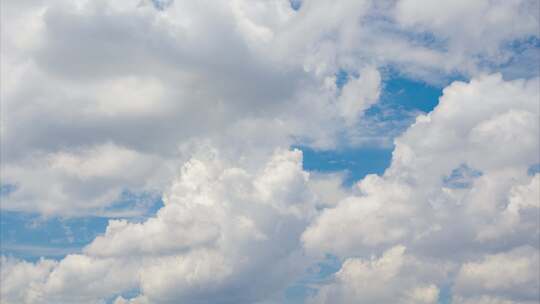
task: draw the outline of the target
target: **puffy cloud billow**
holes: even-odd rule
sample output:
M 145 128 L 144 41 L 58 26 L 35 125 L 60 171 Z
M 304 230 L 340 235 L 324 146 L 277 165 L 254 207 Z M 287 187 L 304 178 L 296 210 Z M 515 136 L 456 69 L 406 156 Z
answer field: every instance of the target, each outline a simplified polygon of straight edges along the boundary
M 250 303 L 265 297 L 272 297 L 306 269 L 310 261 L 303 253 L 299 240 L 306 226 L 315 215 L 316 197 L 308 190 L 309 174 L 301 169 L 301 151 L 276 151 L 267 164 L 254 173 L 229 165 L 214 152 L 189 160 L 164 195 L 165 204 L 154 217 L 139 223 L 116 220 L 110 221 L 105 234 L 98 237 L 83 249 L 83 254 L 69 255 L 59 262 L 44 260 L 34 264 L 5 260 L 2 275 L 3 286 L 2 297 L 10 303 L 26 302 L 31 303 L 54 302 L 63 303 L 82 302 L 93 303 L 131 289 L 141 290 L 141 294 L 135 301 L 154 303 L 206 303 L 216 301 L 227 303 Z
M 539 3 L 532 0 L 483 0 L 436 3 L 422 0 L 356 1 L 143 1 L 27 0 L 2 2 L 1 17 L 1 210 L 49 218 L 110 217 L 106 230 L 81 249 L 62 258 L 30 261 L 1 253 L 0 299 L 2 303 L 373 303 L 530 304 L 540 300 L 540 152 Z M 390 166 L 381 175 L 369 174 L 348 187 L 341 173 L 305 171 L 301 147 L 328 151 L 373 144 L 357 140 L 371 128 L 370 108 L 379 105 L 391 74 L 444 88 L 438 103 L 430 113 L 406 112 L 416 117 L 406 129 L 396 130 Z M 383 130 L 394 125 L 382 119 L 368 134 L 383 137 Z M 319 270 L 330 257 L 340 264 L 334 274 Z M 144 199 L 160 197 L 164 204 L 154 213 Z M 132 203 L 117 207 L 124 193 L 134 193 Z M 300 285 L 304 296 L 292 299 L 288 294 Z
M 424 300 L 409 300 L 406 285 L 398 280 L 406 280 L 412 291 L 430 286 L 428 294 L 435 293 L 442 286 L 452 289 L 454 303 L 536 303 L 540 294 L 538 264 L 540 233 L 540 173 L 531 173 L 529 168 L 538 162 L 539 114 L 539 79 L 504 81 L 499 74 L 475 78 L 469 83 L 456 82 L 446 88 L 438 106 L 429 114 L 419 116 L 414 124 L 402 135 L 396 139 L 391 165 L 382 176 L 368 175 L 357 184 L 356 194 L 343 199 L 334 207 L 323 210 L 304 232 L 302 239 L 305 249 L 316 256 L 330 252 L 346 260 L 334 281 L 323 287 L 315 299 L 315 303 L 330 303 L 337 297 L 344 303 L 371 302 L 398 303 L 438 303 L 426 295 Z M 427 264 L 416 270 L 402 263 L 404 255 Z M 427 281 L 414 278 L 427 269 L 434 279 Z M 373 279 L 364 278 L 365 273 L 379 269 Z M 374 253 L 383 256 L 366 261 Z

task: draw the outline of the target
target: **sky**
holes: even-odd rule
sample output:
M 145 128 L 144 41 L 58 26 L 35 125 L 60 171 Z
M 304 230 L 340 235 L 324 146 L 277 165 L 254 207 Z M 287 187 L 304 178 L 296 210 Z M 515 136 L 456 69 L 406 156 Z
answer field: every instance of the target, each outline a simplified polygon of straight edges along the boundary
M 441 2 L 426 0 L 222 0 L 204 1 L 153 0 L 20 0 L 0 3 L 0 301 L 7 304 L 87 303 L 126 304 L 170 303 L 299 304 L 535 304 L 540 300 L 540 2 L 536 0 L 463 0 Z

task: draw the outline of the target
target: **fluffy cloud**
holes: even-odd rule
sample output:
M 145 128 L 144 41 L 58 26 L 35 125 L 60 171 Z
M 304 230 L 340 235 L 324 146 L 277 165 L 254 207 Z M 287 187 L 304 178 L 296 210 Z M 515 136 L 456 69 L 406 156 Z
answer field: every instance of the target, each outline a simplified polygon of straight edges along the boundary
M 496 62 L 506 60 L 505 56 L 510 56 L 511 52 L 501 46 L 514 40 L 536 35 L 539 19 L 537 12 L 539 8 L 537 1 L 521 0 L 504 1 L 498 0 L 454 1 L 442 4 L 438 4 L 431 1 L 419 0 L 402 0 L 397 3 L 395 10 L 395 15 L 398 22 L 407 28 L 434 33 L 435 38 L 442 41 L 446 40 L 446 46 L 449 52 L 467 58 L 472 58 L 476 55 L 484 56 Z M 516 23 L 517 18 L 521 21 Z
M 36 285 L 43 283 L 51 271 L 57 264 L 56 262 L 48 260 L 41 260 L 36 263 L 32 263 L 1 257 L 1 277 L 2 283 L 1 298 L 5 301 L 29 302 L 34 297 Z
M 529 246 L 525 246 L 514 249 L 510 251 L 486 256 L 480 261 L 466 263 L 462 265 L 457 276 L 455 288 L 456 292 L 457 303 L 467 303 L 473 301 L 493 303 L 504 303 L 513 300 L 518 303 L 533 303 L 537 301 L 540 294 L 539 288 L 540 284 L 539 263 L 539 255 L 538 248 L 534 248 Z
M 465 83 L 457 82 L 446 88 L 438 106 L 432 113 L 418 117 L 416 122 L 401 136 L 396 139 L 392 163 L 383 176 L 369 175 L 357 184 L 356 195 L 346 197 L 333 208 L 325 209 L 304 233 L 302 238 L 307 250 L 317 255 L 331 253 L 347 259 L 334 282 L 322 288 L 318 298 L 324 299 L 327 292 L 345 293 L 343 303 L 363 296 L 350 294 L 354 290 L 370 289 L 351 287 L 367 280 L 344 274 L 355 272 L 356 257 L 364 257 L 392 246 L 404 244 L 412 256 L 422 259 L 435 259 L 440 266 L 448 262 L 453 272 L 459 272 L 455 281 L 455 302 L 484 301 L 488 303 L 532 301 L 538 294 L 537 259 L 539 243 L 539 174 L 529 175 L 528 168 L 538 162 L 539 114 L 537 104 L 539 93 L 538 79 L 505 81 L 498 75 L 490 75 Z M 446 284 L 454 280 L 451 275 L 447 278 L 441 277 L 435 284 Z M 499 271 L 506 275 L 496 275 L 490 271 Z M 402 295 L 398 299 L 405 301 L 406 297 Z M 513 292 L 519 289 L 524 293 Z
M 439 290 L 434 284 L 429 281 L 429 276 L 422 277 L 427 267 L 417 260 L 406 255 L 406 248 L 402 246 L 396 246 L 387 250 L 381 257 L 368 260 L 353 258 L 345 260 L 340 271 L 335 274 L 334 282 L 322 287 L 315 298 L 311 299 L 310 303 L 356 303 L 360 302 L 373 303 L 417 303 L 434 304 L 438 302 Z M 444 269 L 432 269 L 436 274 L 437 270 L 444 273 Z
M 467 84 L 458 82 L 446 88 L 438 106 L 432 113 L 418 117 L 416 123 L 397 139 L 391 166 L 382 177 L 372 175 L 367 177 L 358 184 L 359 195 L 344 199 L 337 208 L 326 210 L 313 226 L 306 233 L 304 238 L 309 248 L 312 243 L 346 253 L 351 249 L 365 245 L 369 246 L 396 241 L 415 234 L 420 235 L 416 229 L 425 230 L 431 226 L 434 230 L 439 220 L 446 220 L 438 217 L 464 212 L 468 218 L 478 217 L 477 222 L 467 223 L 474 226 L 472 237 L 481 239 L 483 230 L 489 227 L 488 218 L 499 215 L 505 217 L 516 209 L 538 208 L 534 202 L 534 181 L 537 177 L 528 176 L 527 169 L 537 163 L 538 111 L 536 104 L 539 95 L 538 80 L 505 82 L 498 74 L 474 80 Z M 335 243 L 343 241 L 333 237 L 340 227 L 358 227 L 356 235 L 344 239 L 342 246 Z M 469 166 L 479 173 L 470 176 L 467 184 L 456 180 Z M 404 225 L 403 221 L 409 222 L 413 217 L 415 222 Z M 504 146 L 504 150 L 493 153 L 499 149 Z
M 317 199 L 309 190 L 309 176 L 301 167 L 301 151 L 277 151 L 266 164 L 254 172 L 233 166 L 219 156 L 215 150 L 190 160 L 184 165 L 181 173 L 163 197 L 165 205 L 155 216 L 141 223 L 112 220 L 103 236 L 98 237 L 84 249 L 82 254 L 69 255 L 57 263 L 46 260 L 33 264 L 23 262 L 3 267 L 3 285 L 15 287 L 2 289 L 2 298 L 9 303 L 44 303 L 95 302 L 136 288 L 141 294 L 137 301 L 147 300 L 151 303 L 175 303 L 180 300 L 195 303 L 214 301 L 222 303 L 245 303 L 280 296 L 276 294 L 302 273 L 310 263 L 303 254 L 299 238 L 310 219 L 314 216 Z M 33 288 L 22 291 L 20 284 L 31 281 Z
M 227 158 L 214 149 L 201 149 L 197 156 L 188 161 L 163 197 L 164 205 L 155 216 L 143 222 L 111 220 L 104 235 L 98 237 L 85 248 L 82 254 L 70 255 L 58 262 L 43 260 L 35 264 L 3 260 L 3 280 L 8 288 L 3 289 L 2 298 L 9 302 L 43 303 L 79 301 L 93 303 L 134 289 L 141 293 L 133 299 L 116 298 L 116 303 L 169 303 L 182 300 L 194 303 L 212 301 L 223 303 L 252 302 L 264 300 L 280 301 L 279 292 L 303 274 L 323 254 L 334 254 L 344 261 L 341 268 L 331 279 L 319 286 L 317 294 L 308 300 L 314 303 L 354 303 L 360 301 L 391 303 L 438 303 L 442 288 L 451 288 L 454 303 L 527 303 L 534 300 L 538 290 L 537 262 L 538 250 L 538 174 L 528 175 L 528 167 L 537 161 L 534 137 L 540 132 L 535 126 L 539 113 L 534 104 L 538 97 L 537 79 L 505 81 L 498 75 L 490 75 L 465 83 L 455 83 L 446 89 L 439 106 L 430 114 L 418 117 L 416 123 L 397 139 L 391 167 L 382 176 L 368 175 L 348 194 L 342 189 L 337 192 L 334 177 L 316 177 L 314 182 L 302 168 L 301 151 L 278 150 L 261 166 L 240 168 L 237 160 Z M 68 170 L 73 162 L 84 168 L 77 158 L 60 155 L 63 170 Z M 490 157 L 482 154 L 498 145 L 508 146 L 507 150 Z M 512 148 L 514 129 L 520 130 L 520 147 Z M 515 129 L 498 128 L 510 115 Z M 317 195 L 316 184 L 331 189 L 327 195 Z M 98 166 L 91 166 L 87 173 L 90 177 L 102 171 Z M 20 291 L 22 282 L 31 282 L 32 288 Z M 341 197 L 341 201 L 335 205 L 325 201 Z
M 149 193 L 157 192 L 160 186 L 159 180 L 163 180 L 172 170 L 164 165 L 161 158 L 157 155 L 145 154 L 110 143 L 101 145 L 81 148 L 74 151 L 62 151 L 47 154 L 37 153 L 25 159 L 23 163 L 14 164 L 10 163 L 4 164 L 2 171 L 3 177 L 3 183 L 15 185 L 15 189 L 4 202 L 3 208 L 13 210 L 29 211 L 37 207 L 39 212 L 44 215 L 62 214 L 68 216 L 84 215 L 88 209 L 100 214 L 109 214 L 103 207 L 109 205 L 122 199 L 121 194 L 125 189 L 148 189 Z M 139 201 L 131 206 L 132 210 L 117 210 L 117 216 L 132 216 L 144 213 L 148 202 Z M 153 176 L 158 172 L 162 176 Z
M 226 153 L 265 157 L 277 146 L 284 147 L 299 143 L 321 148 L 333 148 L 359 134 L 363 111 L 376 102 L 383 84 L 380 70 L 388 66 L 430 81 L 455 73 L 468 75 L 484 69 L 483 61 L 495 66 L 513 59 L 492 58 L 485 49 L 498 53 L 505 43 L 534 36 L 537 20 L 528 8 L 533 4 L 522 1 L 495 1 L 489 4 L 489 18 L 478 27 L 478 33 L 463 29 L 482 15 L 487 2 L 479 1 L 479 6 L 451 4 L 449 10 L 422 4 L 425 13 L 411 15 L 412 1 L 387 2 L 347 1 L 332 4 L 325 1 L 304 1 L 296 12 L 287 1 L 227 1 L 208 4 L 177 1 L 46 1 L 31 0 L 6 3 L 3 8 L 2 46 L 2 179 L 17 187 L 12 196 L 4 197 L 6 209 L 38 212 L 51 215 L 100 214 L 112 204 L 122 191 L 162 191 L 172 176 L 171 170 L 190 157 L 178 148 L 199 141 L 209 141 Z M 144 174 L 125 175 L 112 170 L 104 178 L 110 182 L 108 187 L 84 183 L 49 166 L 50 160 L 60 154 L 76 154 L 78 158 L 89 157 L 109 144 L 139 156 L 130 158 L 129 166 Z M 427 31 L 448 42 L 450 46 L 439 48 L 416 37 Z M 347 72 L 349 80 L 342 89 L 335 86 L 335 74 L 341 70 Z M 457 32 L 475 34 L 462 44 Z M 35 187 L 34 169 L 39 172 L 42 187 Z M 454 22 L 466 10 L 468 23 Z M 452 12 L 447 19 L 438 17 L 446 11 Z M 518 26 L 509 26 L 510 20 L 520 20 Z M 106 158 L 114 158 L 117 153 L 111 150 Z M 482 63 L 471 61 L 471 57 L 482 58 Z
M 378 100 L 380 89 L 381 77 L 378 71 L 373 68 L 366 68 L 360 72 L 360 77 L 346 83 L 343 88 L 338 101 L 341 114 L 345 119 L 346 123 L 350 126 L 354 126 L 362 112 Z

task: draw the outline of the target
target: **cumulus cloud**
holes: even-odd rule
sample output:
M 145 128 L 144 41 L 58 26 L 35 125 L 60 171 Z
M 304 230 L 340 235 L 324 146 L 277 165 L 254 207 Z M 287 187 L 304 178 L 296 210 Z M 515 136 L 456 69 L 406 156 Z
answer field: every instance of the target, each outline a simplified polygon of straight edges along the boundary
M 70 255 L 58 262 L 43 260 L 35 264 L 4 260 L 3 277 L 6 285 L 2 297 L 9 302 L 39 303 L 81 301 L 92 303 L 134 289 L 141 293 L 133 299 L 117 298 L 116 303 L 169 303 L 182 300 L 194 303 L 212 301 L 223 303 L 252 302 L 271 299 L 279 301 L 279 291 L 298 278 L 321 256 L 331 253 L 344 261 L 341 268 L 331 279 L 318 287 L 317 294 L 308 300 L 314 303 L 354 303 L 360 301 L 391 303 L 438 303 L 442 288 L 451 288 L 454 303 L 484 302 L 489 303 L 527 303 L 533 301 L 538 292 L 537 260 L 538 252 L 538 174 L 529 175 L 527 168 L 537 160 L 534 138 L 539 132 L 535 126 L 539 113 L 534 104 L 538 98 L 537 79 L 505 81 L 498 75 L 490 75 L 465 83 L 455 83 L 446 89 L 440 104 L 432 113 L 418 117 L 416 123 L 397 139 L 391 167 L 382 176 L 368 175 L 349 193 L 336 193 L 330 197 L 343 199 L 335 205 L 323 203 L 328 197 L 316 195 L 308 173 L 302 170 L 301 151 L 278 150 L 260 167 L 248 169 L 234 165 L 237 161 L 224 157 L 215 149 L 202 149 L 199 155 L 185 163 L 178 177 L 164 194 L 164 205 L 154 217 L 139 223 L 112 219 L 104 235 L 97 237 L 79 255 Z M 513 121 L 521 132 L 520 148 L 510 148 L 514 137 L 499 132 L 514 132 L 500 127 L 497 139 L 478 143 L 477 131 L 509 114 L 522 113 L 520 117 L 537 117 Z M 482 153 L 501 144 L 508 146 L 509 150 L 490 157 Z M 22 282 L 32 282 L 32 288 L 22 292 L 15 287 Z M 315 183 L 334 187 L 332 180 L 316 179 Z M 507 154 L 520 153 L 521 157 L 512 159 Z M 513 103 L 506 102 L 511 95 Z
M 37 285 L 43 283 L 50 272 L 58 264 L 54 261 L 48 260 L 41 260 L 36 263 L 31 263 L 12 259 L 2 256 L 1 261 L 1 273 L 2 285 L 1 298 L 5 301 L 12 301 L 12 299 L 18 299 L 15 301 L 24 302 L 29 302 L 32 297 L 34 297 L 34 291 Z
M 531 183 L 532 177 L 527 174 L 527 168 L 537 162 L 538 110 L 535 104 L 538 97 L 538 80 L 504 82 L 498 74 L 474 80 L 468 84 L 457 82 L 446 88 L 438 106 L 432 113 L 418 117 L 416 123 L 395 141 L 396 145 L 393 155 L 392 164 L 383 177 L 372 175 L 367 177 L 358 184 L 359 195 L 343 200 L 341 207 L 325 211 L 318 222 L 305 236 L 308 246 L 311 238 L 319 239 L 319 243 L 326 243 L 319 238 L 327 239 L 330 243 L 337 242 L 330 231 L 327 237 L 317 233 L 317 227 L 326 226 L 334 230 L 340 227 L 325 221 L 351 220 L 350 225 L 368 225 L 366 221 L 374 221 L 368 226 L 381 225 L 385 230 L 379 239 L 376 230 L 356 229 L 361 232 L 346 241 L 349 245 L 356 244 L 374 245 L 384 241 L 394 241 L 412 232 L 410 225 L 401 225 L 393 217 L 405 219 L 427 210 L 449 212 L 457 203 L 458 209 L 482 216 L 499 214 L 502 206 L 508 206 L 512 188 Z M 448 176 L 465 163 L 478 172 L 470 187 L 456 187 L 449 184 Z M 381 217 L 372 217 L 373 212 L 382 212 Z M 505 147 L 504 151 L 492 153 L 500 147 Z M 512 119 L 512 127 L 507 127 L 508 119 Z M 394 225 L 396 230 L 386 230 Z M 481 223 L 484 228 L 489 223 Z M 337 219 L 342 214 L 344 219 Z
M 474 79 L 469 83 L 457 82 L 446 88 L 438 106 L 432 113 L 419 116 L 414 124 L 401 136 L 396 139 L 392 163 L 383 176 L 369 175 L 357 184 L 357 194 L 345 198 L 333 208 L 325 209 L 304 233 L 302 238 L 306 249 L 315 254 L 335 254 L 346 259 L 334 282 L 322 288 L 318 297 L 323 300 L 328 290 L 340 290 L 339 294 L 368 289 L 351 287 L 367 280 L 353 276 L 344 280 L 344 274 L 354 270 L 349 261 L 357 256 L 364 257 L 392 246 L 405 244 L 411 255 L 424 259 L 437 259 L 439 264 L 447 263 L 458 273 L 454 287 L 456 303 L 471 301 L 526 303 L 538 297 L 537 259 L 539 243 L 539 174 L 529 175 L 528 168 L 538 162 L 539 114 L 537 104 L 539 98 L 538 79 L 507 81 L 502 80 L 499 74 Z M 451 275 L 434 283 L 441 284 L 453 280 Z M 353 301 L 361 296 L 347 295 L 343 301 Z M 500 276 L 489 271 L 502 271 Z M 461 264 L 460 271 L 454 268 Z M 522 290 L 522 295 L 513 290 Z
M 340 270 L 335 275 L 335 281 L 321 288 L 316 297 L 310 300 L 311 303 L 356 303 L 360 302 L 373 303 L 438 303 L 439 289 L 429 281 L 429 276 L 421 278 L 427 267 L 412 257 L 407 256 L 405 246 L 396 246 L 385 251 L 381 257 L 368 260 L 353 258 L 345 260 Z M 438 270 L 444 273 L 444 268 Z
M 478 1 L 478 5 L 448 4 L 449 8 L 418 3 L 424 10 L 419 14 L 410 14 L 415 1 L 382 2 L 350 1 L 331 3 L 324 1 L 304 1 L 296 11 L 288 1 L 226 1 L 209 4 L 178 1 L 163 2 L 137 1 L 35 1 L 5 3 L 2 10 L 2 129 L 3 180 L 18 187 L 13 196 L 4 197 L 6 209 L 42 212 L 51 215 L 96 214 L 111 204 L 121 191 L 162 191 L 172 176 L 171 170 L 190 157 L 178 148 L 193 141 L 207 140 L 232 154 L 264 154 L 261 159 L 276 147 L 304 144 L 319 148 L 333 148 L 359 135 L 363 111 L 378 101 L 382 84 L 381 69 L 390 65 L 401 72 L 430 81 L 456 73 L 470 75 L 509 62 L 512 52 L 496 57 L 486 51 L 500 53 L 505 43 L 535 36 L 538 21 L 530 8 L 535 5 L 526 1 Z M 47 164 L 54 155 L 77 152 L 82 157 L 109 143 L 137 154 L 130 162 L 131 167 L 144 167 L 146 176 L 142 182 L 140 174 L 119 176 L 114 170 L 105 178 L 115 181 L 110 188 L 98 187 L 93 183 L 68 191 L 77 180 L 59 173 Z M 447 42 L 449 46 L 440 48 L 416 37 L 427 31 Z M 34 167 L 49 181 L 40 189 L 31 185 Z M 336 73 L 341 70 L 349 74 L 349 80 L 342 89 L 335 86 Z M 490 13 L 475 31 L 465 30 L 482 15 L 487 6 Z M 467 22 L 455 22 L 461 16 L 467 16 Z M 508 123 L 517 118 L 516 113 L 507 117 Z M 20 197 L 30 198 L 21 205 Z M 445 19 L 439 15 L 451 11 Z M 483 58 L 481 64 L 472 58 Z
M 539 263 L 539 254 L 538 249 L 530 246 L 514 248 L 510 251 L 491 255 L 487 255 L 480 261 L 469 262 L 462 265 L 457 276 L 455 288 L 457 296 L 456 303 L 467 303 L 473 301 L 486 302 L 490 301 L 494 303 L 503 303 L 513 300 L 517 303 L 533 303 L 538 300 L 540 293 L 539 289 L 540 284 Z
M 264 166 L 253 172 L 233 166 L 219 156 L 215 150 L 188 161 L 163 198 L 165 204 L 154 217 L 140 223 L 117 220 L 110 221 L 105 234 L 96 238 L 80 254 L 67 256 L 59 262 L 44 260 L 36 264 L 10 262 L 3 270 L 3 284 L 10 286 L 31 281 L 34 287 L 23 292 L 15 287 L 2 289 L 2 297 L 7 303 L 96 302 L 132 289 L 141 290 L 140 301 L 146 299 L 151 303 L 175 303 L 180 300 L 192 303 L 206 303 L 213 300 L 222 303 L 246 303 L 280 296 L 275 294 L 302 273 L 309 264 L 309 258 L 304 256 L 299 239 L 310 218 L 314 216 L 317 197 L 308 190 L 309 174 L 303 171 L 301 151 L 277 151 Z

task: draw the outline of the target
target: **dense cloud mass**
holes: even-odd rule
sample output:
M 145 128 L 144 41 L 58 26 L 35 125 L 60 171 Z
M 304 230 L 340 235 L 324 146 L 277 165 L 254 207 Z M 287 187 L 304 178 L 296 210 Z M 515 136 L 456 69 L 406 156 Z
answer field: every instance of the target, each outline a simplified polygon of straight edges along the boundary
M 309 175 L 301 169 L 301 153 L 297 151 L 277 151 L 265 166 L 253 174 L 240 168 L 229 166 L 214 153 L 191 159 L 183 167 L 181 173 L 164 195 L 165 206 L 159 210 L 156 216 L 141 223 L 131 223 L 124 220 L 112 220 L 104 235 L 97 238 L 78 255 L 69 255 L 58 263 L 42 261 L 35 265 L 6 261 L 7 266 L 3 271 L 3 294 L 8 301 L 33 303 L 50 302 L 84 302 L 93 303 L 130 289 L 141 289 L 142 295 L 136 300 L 151 303 L 206 303 L 215 298 L 224 303 L 248 303 L 269 296 L 284 287 L 307 267 L 308 260 L 303 256 L 299 241 L 300 236 L 310 218 L 314 216 L 316 199 L 307 189 Z M 33 287 L 20 294 L 20 290 L 30 282 Z M 16 278 L 31 274 L 24 281 Z
M 106 231 L 81 249 L 60 259 L 43 258 L 33 262 L 2 254 L 0 299 L 5 303 L 292 303 L 285 293 L 302 283 L 306 296 L 294 303 L 374 303 L 537 304 L 540 297 L 540 153 L 539 2 L 534 0 L 488 0 L 436 2 L 427 0 L 295 1 L 108 1 L 26 0 L 1 3 L 1 211 L 38 214 L 42 218 L 99 216 L 110 217 Z M 407 112 L 417 118 L 398 137 L 388 139 L 382 131 L 393 125 L 381 120 L 368 133 L 368 110 L 379 103 L 390 73 L 445 88 L 437 106 L 430 113 Z M 343 173 L 308 172 L 303 167 L 303 152 L 292 147 L 305 146 L 319 151 L 388 143 L 394 148 L 390 165 L 382 175 L 369 174 L 349 187 L 343 181 Z M 340 263 L 336 273 L 322 274 L 321 267 L 331 257 Z M 154 215 L 147 197 L 161 197 L 164 204 Z M 134 200 L 130 205 L 119 204 L 126 192 Z

